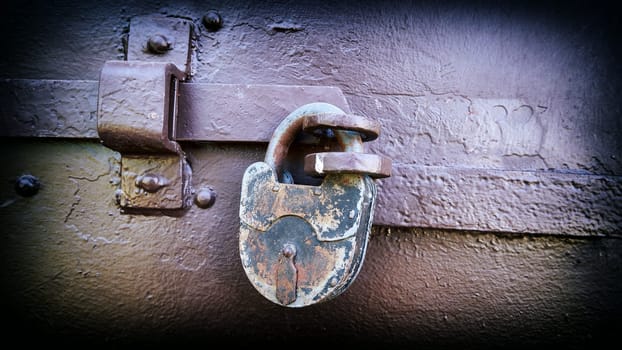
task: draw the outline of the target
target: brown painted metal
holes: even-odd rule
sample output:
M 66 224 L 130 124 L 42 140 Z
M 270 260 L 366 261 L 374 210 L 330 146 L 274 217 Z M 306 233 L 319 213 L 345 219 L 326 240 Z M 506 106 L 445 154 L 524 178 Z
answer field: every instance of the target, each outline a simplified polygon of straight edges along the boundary
M 120 61 L 107 61 L 103 67 L 99 84 L 99 92 L 97 118 L 98 134 L 104 145 L 122 153 L 172 153 L 177 154 L 181 152 L 180 145 L 169 136 L 175 133 L 177 114 L 177 91 L 178 81 L 185 80 L 185 74 L 177 69 L 173 64 L 160 62 Z
M 191 20 L 186 18 L 172 17 L 166 17 L 162 15 L 145 15 L 143 16 L 135 16 L 131 19 L 128 38 L 128 44 L 126 57 L 128 61 L 156 62 L 168 62 L 173 64 L 187 74 L 191 74 L 191 41 L 193 24 Z
M 341 89 L 330 86 L 247 84 L 224 84 L 179 82 L 178 95 L 178 112 L 175 134 L 170 136 L 172 140 L 200 142 L 269 142 L 272 133 L 281 120 L 293 110 L 304 104 L 321 101 L 335 105 L 345 111 L 349 111 L 349 106 Z M 39 80 L 5 79 L 0 81 L 0 137 L 39 137 L 62 138 L 97 139 L 97 109 L 98 81 L 78 80 Z
M 562 235 L 569 236 L 618 235 L 622 220 L 618 206 L 622 201 L 622 179 L 618 176 L 589 174 L 585 172 L 518 170 L 412 164 L 407 161 L 409 154 L 399 152 L 392 167 L 393 176 L 377 183 L 384 189 L 379 192 L 379 203 L 373 223 L 378 225 L 476 230 L 488 232 L 507 232 Z M 324 96 L 342 109 L 347 107 L 344 95 L 339 88 L 305 86 L 180 83 L 180 103 L 176 139 L 221 142 L 228 140 L 263 142 L 269 140 L 273 129 L 267 130 L 267 124 L 274 128 L 278 123 L 275 116 L 284 116 L 303 102 L 317 101 Z M 14 137 L 97 138 L 97 81 L 51 81 L 11 79 L 0 81 L 0 135 Z M 239 116 L 242 124 L 250 127 L 237 127 L 231 115 Z M 383 148 L 381 154 L 397 155 L 393 150 Z M 420 201 L 419 197 L 434 199 Z M 507 197 L 508 192 L 516 194 Z
M 179 117 L 175 139 L 179 141 L 232 142 L 257 142 L 268 143 L 274 131 L 282 120 L 293 110 L 305 104 L 316 102 L 323 102 L 335 105 L 345 111 L 349 111 L 350 107 L 341 89 L 331 86 L 316 86 L 269 84 L 190 84 L 180 84 Z
M 361 272 L 346 292 L 331 301 L 302 309 L 282 308 L 260 296 L 245 276 L 238 252 L 239 206 L 241 176 L 248 165 L 265 157 L 265 148 L 247 144 L 184 145 L 193 162 L 193 188 L 209 184 L 218 190 L 218 199 L 209 210 L 192 206 L 181 216 L 152 216 L 123 214 L 118 211 L 110 181 L 118 177 L 119 154 L 90 140 L 2 139 L 4 148 L 13 150 L 1 154 L 0 187 L 0 220 L 6 233 L 0 237 L 2 262 L 0 293 L 5 304 L 3 315 L 8 338 L 31 343 L 21 335 L 23 330 L 46 337 L 50 344 L 60 340 L 87 343 L 124 344 L 130 343 L 210 345 L 216 339 L 247 344 L 299 341 L 301 336 L 316 344 L 386 343 L 423 346 L 448 341 L 456 350 L 473 343 L 472 349 L 498 345 L 551 342 L 550 346 L 571 341 L 591 347 L 595 337 L 607 337 L 622 309 L 619 301 L 622 259 L 622 239 L 607 237 L 568 237 L 374 226 Z M 430 202 L 437 200 L 432 188 L 442 174 L 457 181 L 460 174 L 421 169 L 413 179 L 418 188 L 404 187 L 386 197 L 385 208 L 413 210 L 416 200 L 404 192 L 417 190 Z M 26 198 L 16 194 L 12 180 L 27 170 L 38 178 L 42 187 L 35 196 Z M 478 182 L 478 172 L 464 178 L 472 193 L 461 192 L 467 199 L 477 196 L 476 188 L 494 186 L 494 182 Z M 487 176 L 506 176 L 503 183 L 512 184 L 536 180 L 523 173 L 507 174 L 489 172 Z M 555 185 L 545 180 L 530 186 L 561 189 L 566 180 L 560 176 Z M 585 197 L 569 207 L 568 220 L 578 217 Z M 375 181 L 382 186 L 396 178 L 405 185 L 401 164 L 391 178 Z M 501 188 L 491 191 L 490 211 L 502 193 Z M 424 220 L 450 221 L 431 212 Z M 448 184 L 441 194 L 460 190 Z M 613 191 L 603 186 L 599 191 L 603 196 Z M 467 220 L 456 209 L 454 218 Z M 522 221 L 528 213 L 513 213 Z M 537 202 L 527 195 L 525 204 Z M 593 178 L 594 183 L 605 182 L 604 178 Z M 566 202 L 558 200 L 550 205 L 561 205 Z M 380 188 L 379 196 L 391 187 Z
M 0 12 L 4 51 L 0 58 L 2 79 L 47 79 L 2 91 L 1 116 L 13 117 L 12 109 L 27 113 L 20 126 L 26 131 L 47 122 L 40 134 L 65 134 L 72 139 L 4 138 L 0 187 L 1 257 L 0 283 L 5 341 L 37 346 L 42 338 L 50 345 L 82 344 L 171 346 L 226 344 L 291 346 L 309 343 L 317 347 L 349 345 L 435 349 L 534 348 L 591 348 L 598 342 L 619 341 L 622 249 L 620 212 L 622 163 L 619 109 L 621 99 L 619 13 L 612 2 L 462 2 L 457 6 L 436 2 L 225 1 L 217 4 L 224 26 L 216 32 L 207 31 L 200 20 L 209 8 L 202 2 L 60 0 L 52 2 L 5 1 Z M 306 309 L 280 308 L 259 295 L 245 277 L 238 257 L 239 193 L 243 169 L 264 157 L 266 144 L 182 143 L 193 165 L 193 187 L 212 186 L 219 198 L 209 210 L 193 206 L 177 217 L 120 214 L 114 200 L 114 181 L 119 178 L 120 155 L 95 141 L 79 139 L 82 131 L 96 139 L 97 81 L 103 62 L 123 58 L 124 37 L 133 16 L 152 13 L 192 18 L 197 32 L 192 83 L 331 85 L 342 90 L 354 113 L 379 118 L 384 134 L 368 151 L 394 158 L 393 177 L 380 180 L 375 223 L 408 228 L 374 226 L 363 268 L 355 283 L 337 299 Z M 37 177 L 42 185 L 34 196 L 24 197 L 14 191 L 15 179 L 26 173 Z M 258 128 L 251 116 L 246 118 L 247 129 Z
M 190 39 L 193 25 L 186 19 L 157 16 L 137 16 L 132 19 L 127 50 L 127 61 L 107 61 L 102 69 L 99 83 L 97 117 L 97 130 L 103 144 L 122 154 L 120 186 L 116 194 L 118 204 L 124 209 L 170 209 L 177 210 L 190 206 L 192 190 L 190 186 L 191 169 L 186 160 L 186 155 L 173 137 L 176 133 L 178 108 L 179 82 L 185 80 L 190 70 Z
M 301 130 L 310 133 L 318 133 L 325 136 L 328 130 L 333 134 L 345 154 L 336 157 L 341 161 L 345 161 L 342 166 L 336 162 L 328 162 L 325 169 L 321 165 L 324 156 L 307 155 L 316 161 L 310 166 L 305 165 L 305 172 L 315 176 L 319 176 L 331 173 L 369 174 L 373 177 L 390 177 L 391 160 L 386 157 L 372 155 L 354 154 L 364 152 L 363 141 L 374 140 L 379 135 L 380 129 L 379 124 L 360 116 L 329 112 L 325 113 L 318 113 L 314 111 L 323 109 L 334 110 L 339 108 L 325 104 L 307 104 L 297 110 L 297 118 L 286 118 L 275 130 L 267 151 L 265 162 L 273 165 L 277 174 L 281 174 L 288 149 Z
M 0 84 L 0 137 L 28 137 L 61 138 L 98 139 L 97 126 L 97 107 L 98 81 L 69 80 L 11 79 L 1 79 Z
M 121 153 L 122 157 L 121 177 L 116 200 L 123 209 L 160 209 L 174 210 L 186 208 L 192 202 L 190 183 L 191 171 L 180 145 L 169 136 L 175 132 L 177 108 L 178 81 L 185 79 L 185 74 L 170 63 L 129 61 L 109 61 L 103 66 L 99 87 L 98 110 L 98 132 L 103 144 Z

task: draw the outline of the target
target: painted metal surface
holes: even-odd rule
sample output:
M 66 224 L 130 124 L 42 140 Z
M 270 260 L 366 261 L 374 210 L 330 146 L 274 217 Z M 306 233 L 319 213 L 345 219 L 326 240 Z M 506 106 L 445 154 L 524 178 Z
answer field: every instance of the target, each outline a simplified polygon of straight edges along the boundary
M 619 12 L 612 6 L 596 3 L 466 3 L 281 1 L 271 2 L 224 1 L 219 3 L 142 1 L 60 1 L 50 2 L 4 2 L 1 10 L 4 54 L 0 56 L 0 77 L 11 79 L 46 79 L 59 88 L 24 89 L 17 108 L 37 111 L 30 115 L 33 124 L 51 114 L 51 130 L 79 129 L 91 122 L 90 133 L 95 136 L 96 80 L 105 61 L 123 58 L 123 39 L 135 14 L 164 13 L 192 18 L 197 32 L 192 84 L 330 85 L 340 88 L 353 113 L 377 117 L 383 126 L 383 138 L 371 146 L 376 154 L 401 154 L 392 177 L 380 181 L 379 205 L 364 265 L 355 283 L 337 299 L 304 309 L 281 308 L 260 296 L 245 277 L 238 253 L 239 191 L 244 169 L 265 156 L 265 144 L 183 143 L 193 168 L 193 188 L 214 187 L 219 197 L 209 209 L 193 207 L 175 217 L 119 214 L 111 182 L 119 175 L 119 155 L 91 140 L 3 138 L 0 175 L 1 267 L 0 272 L 5 340 L 38 346 L 41 339 L 76 343 L 210 345 L 218 340 L 245 345 L 305 343 L 320 345 L 402 345 L 419 348 L 567 347 L 588 349 L 598 340 L 619 340 L 622 248 L 619 241 L 620 99 Z M 40 180 L 39 192 L 28 198 L 15 192 L 15 181 L 27 173 Z M 200 20 L 210 6 L 217 7 L 223 22 L 218 31 L 207 30 Z M 86 99 L 74 85 L 57 82 L 75 78 L 94 89 Z M 382 223 L 396 222 L 409 228 L 381 227 Z
M 128 61 L 107 61 L 102 69 L 98 90 L 97 123 L 98 135 L 104 145 L 122 154 L 120 187 L 116 190 L 117 202 L 123 210 L 180 210 L 190 205 L 193 191 L 190 186 L 191 169 L 180 146 L 172 137 L 176 132 L 178 108 L 179 82 L 185 80 L 190 70 L 190 44 L 192 25 L 187 19 L 169 18 L 159 16 L 139 16 L 132 19 L 126 56 Z
M 191 74 L 191 45 L 193 22 L 189 19 L 176 17 L 166 17 L 160 14 L 154 15 L 133 16 L 130 22 L 127 43 L 126 60 L 131 61 L 154 62 L 167 62 L 173 64 L 186 74 Z
M 172 64 L 163 62 L 115 61 L 109 61 L 103 66 L 98 92 L 97 127 L 98 135 L 104 145 L 122 153 L 149 153 L 153 154 L 162 153 L 176 154 L 181 152 L 181 148 L 178 143 L 171 139 L 169 135 L 173 134 L 177 116 L 177 85 L 179 80 L 185 80 L 185 75 Z
M 191 206 L 183 216 L 153 216 L 120 214 L 110 181 L 119 176 L 119 154 L 90 141 L 3 140 L 2 146 L 15 151 L 2 154 L 0 217 L 5 233 L 0 236 L 1 290 L 7 338 L 35 344 L 44 336 L 51 343 L 66 340 L 83 344 L 211 344 L 216 340 L 227 340 L 231 345 L 286 342 L 301 338 L 323 344 L 400 344 L 433 348 L 440 344 L 453 348 L 519 345 L 591 345 L 595 339 L 606 339 L 614 334 L 622 306 L 619 299 L 622 257 L 622 241 L 615 238 L 584 238 L 373 226 L 364 264 L 354 283 L 336 299 L 305 309 L 282 308 L 259 295 L 245 276 L 238 250 L 240 184 L 245 168 L 265 156 L 265 148 L 251 145 L 190 145 L 185 148 L 193 162 L 193 188 L 208 184 L 218 189 L 218 199 L 209 210 Z M 15 193 L 14 179 L 26 172 L 38 177 L 42 187 L 34 197 L 23 197 Z M 37 339 L 18 335 L 24 330 L 40 335 Z
M 311 116 L 315 121 L 317 116 L 326 113 L 344 115 L 343 130 L 350 119 L 336 106 L 324 103 L 310 103 L 302 106 L 289 114 L 277 127 L 269 144 L 264 161 L 251 164 L 244 173 L 240 203 L 240 223 L 239 246 L 241 261 L 247 276 L 255 288 L 270 301 L 286 307 L 304 307 L 327 301 L 343 293 L 355 279 L 363 263 L 372 223 L 377 191 L 374 181 L 363 172 L 327 175 L 319 186 L 313 186 L 279 182 L 279 178 L 283 179 L 284 163 L 289 148 L 297 135 L 303 132 L 306 118 Z M 355 131 L 335 130 L 335 135 L 347 157 L 363 149 L 360 134 Z
M 268 142 L 273 131 L 285 115 L 302 105 L 319 101 L 332 104 L 348 112 L 350 109 L 343 93 L 339 88 L 328 86 L 292 85 L 185 83 L 180 81 L 178 95 L 178 114 L 176 121 L 175 134 L 170 136 L 173 140 L 203 142 Z M 97 139 L 97 101 L 99 81 L 76 80 L 2 79 L 0 83 L 0 137 L 39 137 Z M 254 127 L 238 127 L 241 125 L 251 125 Z
M 106 146 L 122 154 L 121 174 L 118 188 L 115 192 L 121 209 L 134 210 L 177 210 L 186 208 L 191 202 L 190 178 L 192 173 L 181 146 L 168 135 L 174 134 L 177 116 L 177 99 L 178 81 L 185 79 L 185 75 L 172 63 L 131 61 L 109 61 L 103 66 L 98 92 L 97 131 L 102 143 Z
M 375 217 L 375 224 L 388 226 L 441 228 L 501 232 L 548 234 L 576 236 L 619 236 L 621 223 L 622 181 L 618 175 L 594 174 L 581 169 L 569 170 L 544 170 L 532 169 L 518 170 L 464 166 L 435 166 L 404 162 L 410 153 L 394 153 L 383 148 L 379 153 L 393 156 L 395 164 L 392 168 L 396 176 L 380 181 L 379 205 Z M 175 139 L 180 141 L 221 142 L 260 142 L 269 140 L 271 133 L 278 123 L 276 116 L 284 116 L 300 105 L 323 99 L 347 111 L 349 106 L 341 90 L 333 87 L 180 83 L 179 113 Z M 81 81 L 4 80 L 0 85 L 1 135 L 15 137 L 96 138 L 96 82 Z M 387 121 L 389 139 L 392 121 Z M 476 156 L 472 163 L 476 163 L 480 160 Z

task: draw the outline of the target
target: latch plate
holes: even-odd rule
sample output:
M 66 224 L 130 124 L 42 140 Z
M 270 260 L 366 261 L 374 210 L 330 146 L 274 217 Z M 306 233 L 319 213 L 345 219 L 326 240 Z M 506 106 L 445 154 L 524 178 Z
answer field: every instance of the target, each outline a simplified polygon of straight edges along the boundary
M 121 185 L 117 195 L 119 205 L 125 209 L 182 209 L 189 206 L 191 196 L 190 181 L 191 171 L 181 147 L 174 139 L 178 108 L 179 82 L 185 80 L 189 67 L 191 24 L 188 20 L 164 17 L 140 16 L 132 20 L 128 46 L 127 61 L 109 61 L 104 64 L 99 83 L 97 115 L 99 137 L 104 145 L 121 153 Z M 149 49 L 156 40 L 161 50 Z
M 191 52 L 192 20 L 176 17 L 167 17 L 155 15 L 134 16 L 130 23 L 130 31 L 128 39 L 127 56 L 127 61 L 160 62 L 168 62 L 172 63 L 187 74 L 191 74 L 190 58 Z M 157 53 L 150 51 L 149 46 L 149 42 L 155 38 L 158 40 L 164 40 L 168 45 L 167 49 Z
M 189 207 L 191 199 L 191 190 L 190 185 L 191 170 L 183 155 L 171 154 L 173 155 L 154 155 L 150 156 L 140 155 L 136 156 L 130 155 L 122 156 L 121 190 L 119 194 L 118 201 L 121 207 L 129 209 L 143 209 L 147 208 L 158 209 L 177 209 Z
M 110 61 L 105 64 L 101 74 L 98 105 L 98 132 L 103 144 L 121 153 L 121 192 L 118 197 L 120 206 L 124 208 L 147 209 L 179 209 L 184 208 L 189 204 L 190 190 L 187 183 L 191 173 L 180 145 L 171 139 L 176 123 L 178 82 L 186 76 L 170 63 L 130 61 Z

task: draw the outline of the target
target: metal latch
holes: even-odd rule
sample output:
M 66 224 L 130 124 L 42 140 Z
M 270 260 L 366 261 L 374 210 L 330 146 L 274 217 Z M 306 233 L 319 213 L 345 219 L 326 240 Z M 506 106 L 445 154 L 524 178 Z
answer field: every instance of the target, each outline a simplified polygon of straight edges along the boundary
M 123 209 L 183 209 L 191 203 L 190 177 L 191 171 L 183 151 L 174 138 L 177 118 L 179 82 L 185 80 L 190 70 L 189 55 L 191 32 L 191 22 L 185 19 L 147 16 L 133 18 L 128 42 L 127 61 L 109 61 L 104 64 L 99 83 L 97 115 L 97 128 L 100 139 L 104 145 L 121 153 L 121 185 L 117 195 L 118 202 Z
M 364 153 L 363 142 L 375 139 L 379 132 L 379 125 L 360 116 L 348 115 L 335 106 L 325 103 L 312 103 L 298 108 L 282 121 L 275 131 L 268 147 L 264 162 L 256 162 L 248 167 L 243 178 L 240 205 L 240 224 L 239 247 L 242 264 L 251 283 L 264 297 L 277 304 L 290 307 L 302 307 L 328 300 L 342 293 L 353 282 L 362 264 L 372 223 L 377 190 L 373 177 L 389 177 L 391 172 L 391 160 L 385 157 Z M 283 175 L 283 161 L 290 145 L 301 130 L 310 133 L 320 132 L 335 137 L 342 148 L 342 152 L 311 153 L 305 157 L 305 169 L 308 174 L 325 177 L 320 186 L 315 186 L 291 183 L 290 177 Z

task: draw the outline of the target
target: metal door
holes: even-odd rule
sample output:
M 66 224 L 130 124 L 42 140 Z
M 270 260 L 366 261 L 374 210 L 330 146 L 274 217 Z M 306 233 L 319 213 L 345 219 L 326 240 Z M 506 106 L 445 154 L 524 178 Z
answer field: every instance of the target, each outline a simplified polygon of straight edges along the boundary
M 606 4 L 457 3 L 280 1 L 270 2 L 116 1 L 96 2 L 67 0 L 55 2 L 10 2 L 0 6 L 4 54 L 0 58 L 0 117 L 3 150 L 0 158 L 1 282 L 3 314 L 8 339 L 27 329 L 33 336 L 19 341 L 72 341 L 122 343 L 210 343 L 220 338 L 230 343 L 281 342 L 331 344 L 386 343 L 425 346 L 582 345 L 613 336 L 620 330 L 622 183 L 619 48 L 614 44 L 620 16 Z M 365 263 L 352 287 L 334 300 L 297 311 L 277 306 L 258 295 L 246 278 L 238 254 L 238 210 L 241 180 L 247 165 L 262 159 L 273 126 L 299 104 L 322 100 L 382 123 L 382 134 L 369 150 L 393 159 L 393 176 L 378 181 L 378 202 Z M 184 21 L 193 28 L 187 81 L 179 83 L 180 119 L 176 140 L 189 158 L 192 188 L 209 196 L 209 205 L 191 203 L 186 209 L 135 213 L 121 210 L 115 194 L 121 180 L 121 154 L 101 144 L 97 129 L 97 109 L 100 75 L 106 61 L 126 59 L 133 21 L 151 14 Z M 293 152 L 306 153 L 314 147 L 301 143 Z

